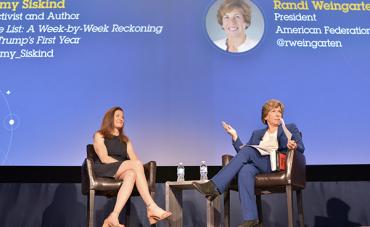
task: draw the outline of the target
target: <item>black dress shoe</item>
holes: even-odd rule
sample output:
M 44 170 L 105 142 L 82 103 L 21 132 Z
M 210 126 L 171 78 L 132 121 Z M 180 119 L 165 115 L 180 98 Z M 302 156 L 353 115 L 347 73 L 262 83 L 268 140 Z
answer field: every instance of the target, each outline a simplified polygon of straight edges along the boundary
M 193 182 L 192 184 L 200 193 L 204 194 L 206 198 L 210 201 L 213 201 L 220 193 L 217 189 L 216 185 L 212 182 L 212 180 L 207 181 L 209 182 L 203 183 Z
M 244 222 L 240 225 L 237 227 L 260 227 L 261 225 L 259 224 L 259 220 L 257 219 L 253 220 L 249 220 Z

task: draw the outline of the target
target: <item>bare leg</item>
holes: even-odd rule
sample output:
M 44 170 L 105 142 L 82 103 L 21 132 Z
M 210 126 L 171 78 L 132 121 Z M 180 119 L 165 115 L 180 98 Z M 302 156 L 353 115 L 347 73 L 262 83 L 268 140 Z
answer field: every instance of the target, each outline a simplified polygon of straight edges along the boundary
M 131 194 L 135 183 L 136 177 L 136 173 L 132 170 L 128 170 L 118 175 L 116 173 L 117 179 L 119 179 L 123 180 L 123 182 L 117 194 L 117 198 L 114 209 L 112 212 L 104 222 L 105 226 L 124 226 L 119 224 L 119 220 L 118 219 L 119 215 Z
M 135 172 L 136 176 L 136 181 L 135 181 L 137 189 L 142 198 L 147 206 L 151 204 L 155 203 L 151 196 L 149 192 L 147 181 L 145 175 L 143 166 L 140 160 L 128 160 L 123 162 L 117 171 L 116 176 L 118 176 L 128 170 L 131 170 Z
M 154 201 L 149 192 L 147 181 L 145 175 L 143 166 L 141 161 L 137 160 L 128 160 L 123 162 L 117 171 L 116 175 L 118 176 L 123 172 L 127 171 L 128 170 L 132 170 L 135 172 L 136 176 L 136 181 L 135 181 L 137 189 L 139 193 L 147 207 L 148 217 L 151 224 L 155 223 L 159 220 L 166 218 L 172 214 L 173 213 L 167 212 L 159 207 L 157 205 Z
M 136 174 L 135 172 L 131 170 L 128 170 L 119 176 L 119 179 L 122 179 L 123 181 L 122 185 L 119 190 L 117 196 L 117 198 L 113 212 L 117 213 L 119 214 L 122 210 L 127 201 L 131 194 L 135 183 L 136 178 Z

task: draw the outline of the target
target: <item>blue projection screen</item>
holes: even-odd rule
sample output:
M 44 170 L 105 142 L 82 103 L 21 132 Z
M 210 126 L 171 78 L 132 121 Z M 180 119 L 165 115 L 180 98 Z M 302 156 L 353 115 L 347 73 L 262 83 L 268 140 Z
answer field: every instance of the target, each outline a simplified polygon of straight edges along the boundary
M 221 165 L 221 154 L 234 153 L 230 138 L 221 127 L 221 121 L 226 121 L 236 129 L 244 142 L 248 140 L 253 129 L 264 127 L 260 119 L 262 103 L 271 98 L 280 99 L 286 106 L 284 117 L 287 123 L 293 122 L 302 130 L 308 164 L 357 164 L 370 163 L 370 38 L 370 1 L 304 1 L 262 0 L 246 1 L 251 7 L 252 15 L 250 27 L 246 31 L 246 37 L 255 40 L 248 50 L 240 53 L 230 53 L 215 44 L 216 39 L 225 38 L 225 31 L 217 21 L 217 10 L 223 1 L 117 0 L 1 0 L 0 5 L 0 165 L 30 165 L 71 166 L 80 165 L 85 157 L 85 145 L 92 142 L 93 133 L 99 128 L 105 110 L 117 105 L 124 108 L 126 120 L 125 131 L 132 141 L 139 158 L 143 161 L 156 160 L 158 165 L 176 165 L 180 160 L 186 165 L 199 165 L 202 159 L 209 165 Z

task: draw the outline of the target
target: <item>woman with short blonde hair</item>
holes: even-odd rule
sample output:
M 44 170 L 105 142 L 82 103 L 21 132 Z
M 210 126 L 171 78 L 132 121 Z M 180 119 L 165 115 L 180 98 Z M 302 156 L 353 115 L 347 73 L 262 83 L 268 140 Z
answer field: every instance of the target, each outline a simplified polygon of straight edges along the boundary
M 286 124 L 286 128 L 291 132 L 292 137 L 288 138 L 284 131 L 282 126 L 283 122 L 282 118 L 285 107 L 283 103 L 275 99 L 271 99 L 264 104 L 261 112 L 262 122 L 268 126 L 262 129 L 254 130 L 247 144 L 243 145 L 235 129 L 230 125 L 223 122 L 223 126 L 226 132 L 231 136 L 233 145 L 237 153 L 235 157 L 220 171 L 209 181 L 201 184 L 194 182 L 193 185 L 198 191 L 205 195 L 208 200 L 212 200 L 217 196 L 225 191 L 233 178 L 238 175 L 238 182 L 239 194 L 244 222 L 238 227 L 258 227 L 260 226 L 256 204 L 256 200 L 254 188 L 255 184 L 255 175 L 262 173 L 267 173 L 271 172 L 271 164 L 269 154 L 274 151 L 285 151 L 290 150 L 296 152 L 304 152 L 304 147 L 300 133 L 297 127 L 293 124 Z
M 251 8 L 249 4 L 242 0 L 225 0 L 220 6 L 217 13 L 217 18 L 218 22 L 225 33 L 226 37 L 222 39 L 218 40 L 214 42 L 218 47 L 228 52 L 243 52 L 248 50 L 254 47 L 258 42 L 247 36 L 246 31 L 251 24 L 252 18 L 252 13 Z

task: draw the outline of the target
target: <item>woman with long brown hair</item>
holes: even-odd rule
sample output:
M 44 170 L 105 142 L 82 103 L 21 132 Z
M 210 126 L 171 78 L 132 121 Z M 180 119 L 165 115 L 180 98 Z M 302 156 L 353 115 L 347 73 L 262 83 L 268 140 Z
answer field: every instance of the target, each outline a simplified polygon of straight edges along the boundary
M 137 157 L 130 140 L 123 132 L 124 124 L 124 113 L 122 108 L 118 107 L 113 107 L 105 113 L 100 130 L 94 134 L 94 148 L 99 158 L 93 167 L 97 176 L 102 177 L 111 177 L 117 179 L 124 180 L 118 192 L 116 202 L 113 210 L 108 217 L 104 220 L 103 227 L 124 227 L 119 222 L 118 218 L 120 213 L 130 196 L 134 186 L 136 186 L 140 195 L 146 204 L 147 210 L 147 216 L 150 224 L 154 224 L 160 220 L 164 219 L 170 216 L 172 213 L 159 208 L 150 195 L 142 163 Z

